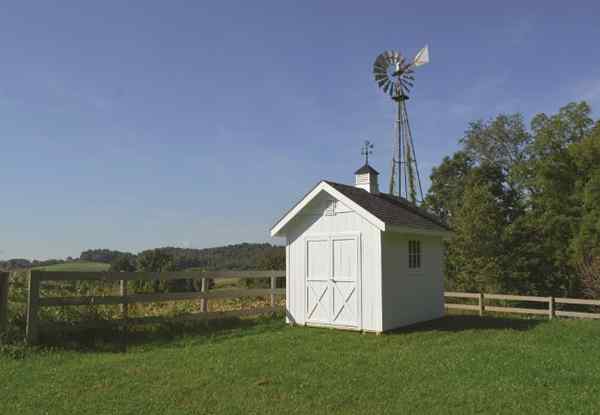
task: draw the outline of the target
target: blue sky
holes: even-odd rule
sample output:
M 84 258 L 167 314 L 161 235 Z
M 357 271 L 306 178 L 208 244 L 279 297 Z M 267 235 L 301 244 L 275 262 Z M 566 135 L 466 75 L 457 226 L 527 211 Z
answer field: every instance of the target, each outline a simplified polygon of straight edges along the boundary
M 537 112 L 553 112 L 569 101 L 587 99 L 596 110 L 600 105 L 599 2 L 540 2 L 540 6 L 526 6 L 525 2 L 500 2 L 501 7 L 485 2 L 334 2 L 314 1 L 228 2 L 170 1 L 34 2 L 4 2 L 0 20 L 0 185 L 0 259 L 16 257 L 39 258 L 78 256 L 82 249 L 101 247 L 133 251 L 165 245 L 203 247 L 246 241 L 269 241 L 268 230 L 278 216 L 322 178 L 352 183 L 354 170 L 361 164 L 360 146 L 365 137 L 376 143 L 371 163 L 382 172 L 381 182 L 387 184 L 392 145 L 394 108 L 371 79 L 371 65 L 378 53 L 395 48 L 412 57 L 426 43 L 430 44 L 432 64 L 419 69 L 408 109 L 422 175 L 427 177 L 432 167 L 457 149 L 457 143 L 470 121 L 503 113 L 523 112 L 528 119 Z

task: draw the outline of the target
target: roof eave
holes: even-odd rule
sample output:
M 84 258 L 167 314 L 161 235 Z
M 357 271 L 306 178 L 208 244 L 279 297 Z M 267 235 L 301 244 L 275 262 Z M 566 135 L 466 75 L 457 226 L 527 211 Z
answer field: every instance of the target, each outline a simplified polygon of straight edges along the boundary
M 445 230 L 441 229 L 437 230 L 420 228 L 408 226 L 386 225 L 386 231 L 391 232 L 410 234 L 421 235 L 434 236 L 438 236 L 447 239 L 451 238 L 454 234 L 454 232 L 450 230 Z

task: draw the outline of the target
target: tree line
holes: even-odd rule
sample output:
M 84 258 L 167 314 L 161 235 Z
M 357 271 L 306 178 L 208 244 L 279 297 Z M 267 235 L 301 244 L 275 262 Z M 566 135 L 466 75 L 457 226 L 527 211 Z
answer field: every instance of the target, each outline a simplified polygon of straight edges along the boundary
M 488 121 L 478 121 L 471 123 L 460 141 L 461 149 L 445 159 L 432 171 L 431 184 L 423 206 L 444 219 L 454 231 L 454 236 L 447 244 L 445 267 L 447 289 L 527 294 L 533 295 L 600 296 L 600 122 L 591 118 L 591 109 L 586 102 L 567 104 L 553 115 L 541 113 L 533 117 L 528 128 L 521 114 L 502 114 Z
M 285 255 L 283 247 L 264 243 L 242 243 L 220 247 L 201 249 L 166 247 L 146 250 L 136 254 L 116 250 L 104 249 L 91 249 L 83 251 L 78 258 L 56 259 L 42 261 L 22 259 L 12 259 L 5 261 L 0 261 L 0 269 L 9 270 L 24 269 L 76 261 L 87 261 L 111 264 L 111 268 L 115 270 L 129 270 L 162 271 L 183 270 L 191 268 L 197 268 L 207 270 L 222 270 L 226 269 L 239 270 L 285 269 Z

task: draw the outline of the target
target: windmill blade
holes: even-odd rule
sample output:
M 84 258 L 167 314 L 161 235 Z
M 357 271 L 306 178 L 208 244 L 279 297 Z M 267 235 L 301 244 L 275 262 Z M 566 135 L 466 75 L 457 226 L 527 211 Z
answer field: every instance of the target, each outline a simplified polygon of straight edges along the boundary
M 375 81 L 378 82 L 387 79 L 387 74 L 376 74 L 374 77 Z
M 374 66 L 373 67 L 373 71 L 375 72 L 379 71 L 380 72 L 387 72 L 387 67 L 388 65 L 381 62 L 375 62 Z
M 388 65 L 390 65 L 394 63 L 394 55 L 393 51 L 386 51 L 386 61 Z
M 383 89 L 384 93 L 388 93 L 389 88 L 392 83 L 388 80 L 386 80 L 384 84 Z
M 416 67 L 424 65 L 430 62 L 428 45 L 427 45 L 419 51 L 415 57 L 413 61 L 413 65 Z
M 380 67 L 374 67 L 373 72 L 375 74 L 387 74 L 387 72 L 386 68 Z

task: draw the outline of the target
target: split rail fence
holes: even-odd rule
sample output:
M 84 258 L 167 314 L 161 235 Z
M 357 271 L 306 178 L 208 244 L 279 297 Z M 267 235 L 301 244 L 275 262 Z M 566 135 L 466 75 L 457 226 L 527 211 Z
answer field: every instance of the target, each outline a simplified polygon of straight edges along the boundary
M 590 319 L 600 319 L 600 313 L 595 313 L 557 309 L 557 305 L 600 306 L 600 300 L 582 299 L 554 297 L 529 296 L 477 293 L 453 292 L 444 292 L 445 298 L 455 298 L 476 300 L 476 304 L 469 304 L 445 303 L 446 309 L 477 311 L 481 317 L 485 312 L 527 314 L 548 316 L 549 320 L 555 317 L 566 317 Z M 491 305 L 485 302 L 488 300 L 544 303 L 547 305 L 543 308 L 536 308 L 514 307 Z
M 193 313 L 177 316 L 177 320 L 199 320 L 269 313 L 280 311 L 284 308 L 276 305 L 276 296 L 285 294 L 285 289 L 277 289 L 277 279 L 285 276 L 285 271 L 219 271 L 215 272 L 193 271 L 158 272 L 54 272 L 33 270 L 29 272 L 28 287 L 26 338 L 29 343 L 37 343 L 39 338 L 40 324 L 39 311 L 41 307 L 100 305 L 119 305 L 121 318 L 116 320 L 85 322 L 81 324 L 94 327 L 108 324 L 126 326 L 130 324 L 157 323 L 165 320 L 165 317 L 145 317 L 129 318 L 128 313 L 128 304 L 189 300 L 200 300 L 200 313 Z M 40 292 L 41 283 L 48 281 L 85 281 L 118 282 L 120 289 L 118 295 L 83 296 L 71 297 L 41 297 Z M 150 293 L 146 294 L 128 293 L 128 281 L 167 281 L 176 279 L 201 280 L 201 290 L 192 292 Z M 208 301 L 212 299 L 228 299 L 242 297 L 270 297 L 270 307 L 255 308 L 222 312 L 208 312 Z M 270 289 L 227 289 L 211 291 L 209 281 L 226 278 L 247 279 L 270 279 Z
M 131 318 L 128 314 L 128 305 L 132 304 L 187 300 L 200 300 L 200 313 L 193 313 L 177 316 L 177 320 L 199 320 L 260 314 L 281 311 L 285 308 L 277 305 L 276 296 L 285 295 L 285 289 L 277 289 L 277 278 L 285 278 L 285 271 L 218 271 L 214 272 L 194 271 L 159 272 L 53 272 L 33 270 L 29 272 L 28 285 L 26 336 L 28 342 L 35 343 L 39 340 L 40 325 L 44 324 L 40 319 L 40 307 L 100 305 L 120 305 L 120 319 L 110 320 L 80 322 L 82 326 L 123 325 L 146 323 L 156 323 L 166 320 L 161 316 L 139 317 Z M 445 309 L 476 311 L 482 316 L 487 312 L 496 313 L 514 313 L 546 316 L 550 319 L 557 317 L 566 317 L 590 319 L 600 319 L 600 313 L 564 310 L 568 306 L 593 306 L 600 307 L 600 300 L 496 294 L 456 292 L 444 292 L 446 299 L 466 299 L 470 304 L 445 303 Z M 41 284 L 50 281 L 82 281 L 119 282 L 119 295 L 105 295 L 66 297 L 43 297 L 40 290 Z M 148 294 L 128 293 L 128 281 L 167 281 L 179 279 L 201 280 L 201 290 L 193 292 L 149 293 Z M 208 312 L 208 301 L 212 299 L 228 299 L 242 297 L 270 297 L 270 307 L 255 308 L 222 312 Z M 210 290 L 210 281 L 227 278 L 246 279 L 270 279 L 270 288 Z M 0 333 L 6 329 L 8 310 L 9 273 L 0 271 Z M 537 308 L 498 306 L 497 301 L 526 303 L 531 302 L 545 305 Z
M 2 333 L 6 330 L 8 322 L 8 302 L 9 280 L 9 272 L 0 272 L 0 333 Z

